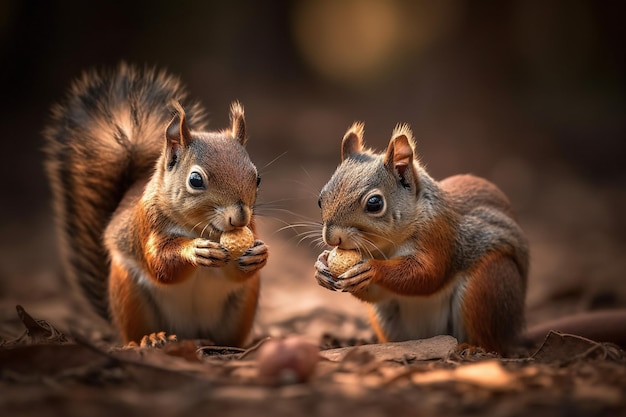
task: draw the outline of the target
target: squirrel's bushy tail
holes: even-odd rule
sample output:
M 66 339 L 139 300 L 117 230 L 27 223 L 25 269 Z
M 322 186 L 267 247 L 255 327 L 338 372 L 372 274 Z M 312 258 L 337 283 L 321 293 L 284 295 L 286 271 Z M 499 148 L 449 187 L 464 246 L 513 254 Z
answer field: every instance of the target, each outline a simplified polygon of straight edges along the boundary
M 156 161 L 164 146 L 165 128 L 173 116 L 172 100 L 183 101 L 187 95 L 179 80 L 166 73 L 147 68 L 139 69 L 123 64 L 113 71 L 95 71 L 84 73 L 82 77 L 74 82 L 65 100 L 53 108 L 51 120 L 44 132 L 46 140 L 46 158 L 45 165 L 52 189 L 55 215 L 64 268 L 68 279 L 79 286 L 101 317 L 108 318 L 107 282 L 109 271 L 109 258 L 104 247 L 103 234 L 108 222 L 127 189 L 138 179 L 151 175 Z M 186 106 L 187 119 L 192 130 L 204 129 L 205 113 L 198 103 Z

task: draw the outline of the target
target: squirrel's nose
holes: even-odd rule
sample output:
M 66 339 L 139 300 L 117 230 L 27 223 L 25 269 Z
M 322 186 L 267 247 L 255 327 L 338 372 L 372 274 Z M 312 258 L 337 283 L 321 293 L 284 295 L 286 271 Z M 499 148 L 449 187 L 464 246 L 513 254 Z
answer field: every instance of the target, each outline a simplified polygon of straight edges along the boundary
M 235 228 L 240 228 L 246 226 L 247 226 L 248 222 L 246 220 L 239 217 L 234 218 L 230 217 L 229 220 L 229 224 Z
M 228 224 L 234 228 L 238 228 L 246 226 L 249 224 L 251 217 L 251 210 L 245 204 L 241 204 L 234 205 L 228 208 L 227 212 L 228 218 Z
M 342 243 L 346 243 L 348 240 L 346 233 L 342 229 L 332 225 L 325 224 L 323 228 L 323 238 L 326 244 L 330 246 L 334 246 L 341 247 Z

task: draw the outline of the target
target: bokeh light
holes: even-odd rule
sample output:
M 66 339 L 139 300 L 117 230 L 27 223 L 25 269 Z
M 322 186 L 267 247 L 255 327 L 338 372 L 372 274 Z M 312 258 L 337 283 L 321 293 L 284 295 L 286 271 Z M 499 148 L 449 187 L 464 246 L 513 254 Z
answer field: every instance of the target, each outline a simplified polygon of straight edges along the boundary
M 461 8 L 459 2 L 447 0 L 434 2 L 420 1 L 413 2 L 397 0 L 347 0 L 343 1 L 323 0 L 303 0 L 294 8 L 292 24 L 295 42 L 304 59 L 317 73 L 331 80 L 349 85 L 361 85 L 386 79 L 394 74 L 394 70 L 429 48 L 452 27 Z

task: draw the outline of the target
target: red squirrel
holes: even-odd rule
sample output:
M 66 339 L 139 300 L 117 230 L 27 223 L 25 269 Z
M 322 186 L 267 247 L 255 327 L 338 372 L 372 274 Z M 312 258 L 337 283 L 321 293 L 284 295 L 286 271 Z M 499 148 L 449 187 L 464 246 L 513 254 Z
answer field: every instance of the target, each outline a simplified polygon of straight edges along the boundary
M 413 134 L 407 125 L 399 125 L 394 130 L 385 153 L 376 153 L 365 147 L 363 139 L 364 125 L 356 122 L 344 135 L 341 147 L 341 163 L 320 193 L 319 202 L 323 225 L 322 238 L 327 245 L 345 250 L 357 250 L 362 259 L 339 276 L 333 274 L 328 265 L 329 250 L 322 251 L 315 264 L 315 276 L 319 284 L 327 289 L 347 292 L 369 304 L 371 324 L 380 342 L 424 338 L 446 333 L 455 336 L 459 341 L 482 347 L 488 351 L 504 352 L 517 342 L 524 325 L 524 309 L 529 263 L 529 252 L 527 240 L 516 219 L 507 197 L 492 182 L 470 175 L 457 175 L 435 182 L 416 157 Z
M 259 239 L 237 259 L 218 241 L 222 234 L 247 227 L 254 231 L 254 208 L 260 177 L 246 150 L 247 133 L 243 107 L 235 101 L 230 108 L 231 127 L 221 130 L 207 130 L 205 112 L 197 102 L 181 106 L 188 95 L 178 79 L 164 72 L 121 64 L 115 71 L 90 71 L 75 82 L 65 100 L 53 109 L 51 120 L 46 130 L 46 168 L 51 184 L 63 263 L 67 276 L 78 285 L 100 315 L 111 319 L 124 343 L 139 342 L 144 335 L 164 331 L 182 338 L 208 338 L 217 344 L 240 346 L 246 341 L 255 316 L 259 291 L 259 270 L 267 263 L 268 247 Z

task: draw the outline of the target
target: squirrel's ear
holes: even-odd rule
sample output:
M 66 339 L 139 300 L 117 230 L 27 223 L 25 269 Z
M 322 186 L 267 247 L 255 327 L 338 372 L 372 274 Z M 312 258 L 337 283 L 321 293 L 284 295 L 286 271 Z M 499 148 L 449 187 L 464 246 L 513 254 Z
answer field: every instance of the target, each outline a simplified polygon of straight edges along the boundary
M 177 113 L 171 121 L 166 130 L 166 146 L 165 153 L 167 166 L 170 170 L 177 162 L 178 149 L 182 147 L 184 148 L 188 146 L 191 140 L 191 133 L 187 125 L 186 118 L 186 114 L 181 104 L 177 101 L 173 101 L 172 104 Z
M 360 122 L 355 122 L 347 131 L 344 136 L 342 142 L 341 157 L 342 162 L 351 155 L 361 153 L 363 148 L 364 123 Z
M 412 188 L 417 189 L 416 184 L 417 178 L 413 163 L 414 157 L 414 143 L 412 133 L 408 125 L 398 125 L 394 130 L 384 158 L 384 163 L 391 172 L 394 172 L 401 184 L 406 188 Z
M 232 126 L 232 133 L 234 137 L 240 144 L 245 146 L 247 139 L 246 125 L 243 106 L 237 101 L 235 101 L 231 104 L 230 113 L 230 118 Z
M 177 113 L 171 121 L 166 130 L 166 136 L 168 143 L 168 147 L 176 149 L 180 146 L 187 147 L 191 140 L 191 134 L 186 121 L 186 113 L 182 106 L 178 101 L 174 101 L 172 104 Z

